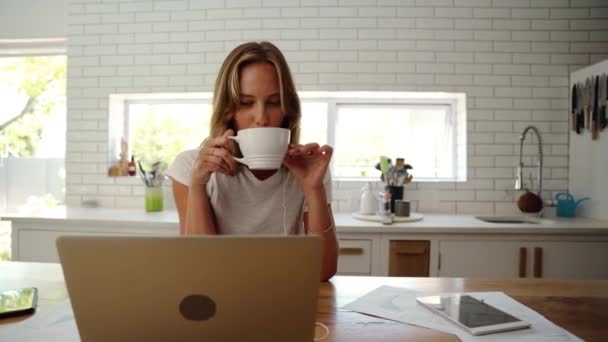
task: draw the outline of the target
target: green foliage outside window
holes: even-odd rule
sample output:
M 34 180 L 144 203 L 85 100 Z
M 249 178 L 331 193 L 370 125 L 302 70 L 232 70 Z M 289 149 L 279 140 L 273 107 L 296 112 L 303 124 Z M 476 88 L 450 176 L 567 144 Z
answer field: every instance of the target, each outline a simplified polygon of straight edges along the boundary
M 209 131 L 210 106 L 206 104 L 180 104 L 170 103 L 168 104 L 140 104 L 131 106 L 130 119 L 131 130 L 130 135 L 131 152 L 137 160 L 141 160 L 143 167 L 148 169 L 155 162 L 160 161 L 168 165 L 172 163 L 176 155 L 187 149 L 198 147 L 207 136 Z
M 36 57 L 0 58 L 0 88 L 4 90 L 3 95 L 12 97 L 4 101 L 14 101 L 18 98 L 22 99 L 23 105 L 16 109 L 10 106 L 0 106 L 0 151 L 5 155 L 20 157 L 33 156 L 40 140 L 44 122 L 44 118 L 50 114 L 56 106 L 65 104 L 66 74 L 66 56 L 40 56 Z
M 141 160 L 142 164 L 148 167 L 154 162 L 161 161 L 167 165 L 171 163 L 176 155 L 185 149 L 184 141 L 178 138 L 182 136 L 185 128 L 177 119 L 172 117 L 155 115 L 154 111 L 150 108 L 145 115 L 144 120 L 147 124 L 138 126 L 134 129 L 133 144 L 132 151 L 137 160 Z

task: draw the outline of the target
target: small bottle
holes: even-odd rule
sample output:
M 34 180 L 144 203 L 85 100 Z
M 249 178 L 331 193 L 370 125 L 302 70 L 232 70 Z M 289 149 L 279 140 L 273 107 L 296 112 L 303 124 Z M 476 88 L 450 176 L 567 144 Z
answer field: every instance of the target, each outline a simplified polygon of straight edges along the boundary
M 380 217 L 383 224 L 393 224 L 393 217 L 391 211 L 391 194 L 388 188 L 386 188 L 385 191 L 380 193 L 379 208 L 380 209 L 378 214 Z
M 133 154 L 131 160 L 128 164 L 128 175 L 131 176 L 135 176 L 136 174 L 136 165 Z
M 376 201 L 372 192 L 371 187 L 372 187 L 369 181 L 362 189 L 360 200 L 360 211 L 359 209 L 360 214 L 369 215 L 373 215 L 375 210 L 376 205 Z

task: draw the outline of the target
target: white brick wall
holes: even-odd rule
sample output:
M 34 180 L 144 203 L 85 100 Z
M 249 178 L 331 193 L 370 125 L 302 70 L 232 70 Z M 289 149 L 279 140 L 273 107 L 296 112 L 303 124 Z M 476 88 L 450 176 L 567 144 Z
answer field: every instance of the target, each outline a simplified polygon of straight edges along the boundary
M 409 184 L 405 196 L 413 201 L 413 209 L 450 213 L 507 214 L 517 212 L 514 203 L 517 195 L 512 189 L 518 150 L 518 134 L 526 125 L 534 124 L 542 131 L 545 142 L 545 198 L 567 187 L 568 163 L 568 76 L 571 71 L 608 57 L 608 2 L 575 0 L 359 0 L 298 0 L 182 0 L 178 1 L 108 0 L 71 0 L 69 5 L 68 92 L 67 205 L 79 206 L 82 200 L 97 199 L 105 207 L 142 207 L 143 186 L 133 179 L 112 179 L 106 177 L 108 94 L 125 92 L 211 91 L 221 62 L 230 49 L 245 40 L 271 40 L 284 51 L 295 75 L 296 83 L 301 90 L 344 90 L 465 91 L 468 96 L 468 181 L 464 183 Z M 357 207 L 361 183 L 335 182 L 334 187 L 334 208 L 338 211 L 351 211 Z M 525 153 L 534 154 L 534 146 L 526 146 Z M 168 207 L 172 206 L 171 195 L 167 192 Z

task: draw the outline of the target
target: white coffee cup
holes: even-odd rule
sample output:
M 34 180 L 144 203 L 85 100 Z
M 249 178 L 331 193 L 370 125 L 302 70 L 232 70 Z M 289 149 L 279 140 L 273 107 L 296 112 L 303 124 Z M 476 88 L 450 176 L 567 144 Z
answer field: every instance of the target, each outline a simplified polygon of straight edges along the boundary
M 270 127 L 263 127 L 259 128 L 250 128 L 241 130 L 237 132 L 237 136 L 228 137 L 237 142 L 239 145 L 243 158 L 234 158 L 238 162 L 246 165 L 253 170 L 270 170 L 279 169 L 287 151 L 291 133 L 290 129 Z

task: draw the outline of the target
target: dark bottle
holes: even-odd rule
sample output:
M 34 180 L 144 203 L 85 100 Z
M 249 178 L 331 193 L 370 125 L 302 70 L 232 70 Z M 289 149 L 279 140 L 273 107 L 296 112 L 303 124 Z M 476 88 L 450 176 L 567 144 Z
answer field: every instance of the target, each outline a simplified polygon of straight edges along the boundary
M 131 160 L 128 164 L 128 175 L 131 176 L 135 176 L 136 174 L 136 164 L 134 158 L 134 156 L 132 156 Z

